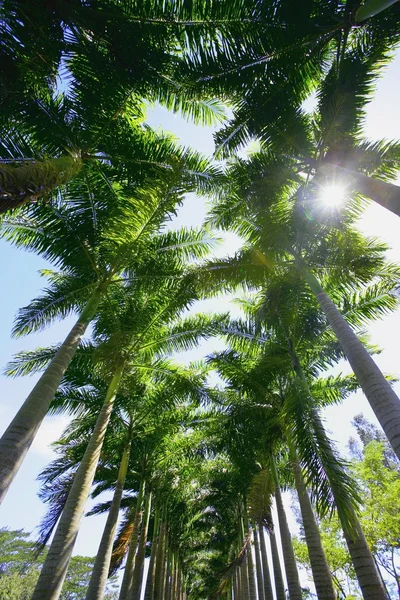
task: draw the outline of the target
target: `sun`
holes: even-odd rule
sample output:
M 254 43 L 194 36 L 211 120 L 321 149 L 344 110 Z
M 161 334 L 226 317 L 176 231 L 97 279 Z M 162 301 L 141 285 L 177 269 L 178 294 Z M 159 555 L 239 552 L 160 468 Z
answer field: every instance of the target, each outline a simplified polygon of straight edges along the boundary
M 328 207 L 332 208 L 336 208 L 340 206 L 343 202 L 345 197 L 345 191 L 343 187 L 336 185 L 328 185 L 321 188 L 320 193 L 320 198 L 323 204 Z

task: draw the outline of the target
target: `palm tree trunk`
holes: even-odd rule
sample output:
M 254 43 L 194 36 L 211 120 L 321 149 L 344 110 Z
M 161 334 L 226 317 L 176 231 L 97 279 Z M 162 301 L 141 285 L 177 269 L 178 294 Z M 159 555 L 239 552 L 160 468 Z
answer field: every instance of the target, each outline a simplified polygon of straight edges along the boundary
M 0 214 L 14 209 L 47 194 L 60 185 L 64 184 L 76 176 L 82 167 L 82 160 L 71 156 L 65 156 L 63 157 L 40 161 L 32 160 L 23 162 L 21 161 L 10 164 L 0 164 Z
M 262 524 L 260 522 L 259 529 L 259 535 L 261 551 L 262 563 L 263 578 L 264 598 L 266 600 L 273 600 L 273 595 L 272 586 L 269 568 L 267 551 L 266 547 L 265 536 Z
M 31 600 L 58 600 L 78 533 L 87 500 L 89 496 L 101 452 L 104 439 L 123 371 L 123 365 L 119 365 L 109 385 L 105 401 L 99 415 L 93 432 L 81 463 L 77 471 L 56 531 L 51 545 L 45 560 L 33 595 Z
M 315 295 L 321 307 L 334 331 L 343 350 L 373 410 L 396 454 L 400 460 L 400 401 L 374 361 L 340 313 L 336 306 L 326 294 L 313 274 L 303 268 L 304 277 Z
M 353 532 L 347 531 L 347 528 L 344 528 L 344 534 L 357 578 L 362 594 L 364 600 L 387 600 L 387 595 L 373 556 L 366 540 L 358 519 L 355 515 L 356 524 Z
M 301 472 L 300 467 L 294 456 L 292 463 L 295 482 L 299 500 L 306 542 L 311 565 L 312 572 L 317 594 L 319 600 L 335 600 L 336 596 L 334 589 L 330 570 L 328 565 L 319 530 Z
M 165 582 L 165 591 L 164 596 L 165 600 L 171 600 L 171 588 L 172 566 L 172 558 L 171 549 L 169 546 L 167 553 L 166 569 Z
M 152 494 L 150 490 L 146 496 L 143 520 L 143 524 L 140 536 L 138 550 L 135 562 L 131 591 L 127 597 L 127 600 L 140 600 L 141 592 L 143 584 L 144 565 L 145 559 L 148 531 L 151 509 L 151 500 Z
M 242 561 L 241 566 L 241 580 L 242 588 L 241 590 L 243 599 L 248 600 L 249 600 L 249 584 L 248 577 L 247 558 L 247 554 L 245 554 Z
M 262 561 L 260 549 L 260 545 L 258 537 L 257 525 L 254 524 L 253 532 L 254 536 L 254 543 L 256 564 L 257 582 L 258 600 L 265 600 L 264 591 L 263 573 L 262 566 Z
M 276 488 L 275 489 L 275 494 L 281 539 L 284 561 L 287 581 L 289 592 L 290 600 L 302 600 L 302 594 L 296 562 L 293 549 L 291 534 L 288 526 L 277 475 L 275 464 L 272 458 L 272 466 Z
M 44 418 L 48 411 L 58 387 L 70 363 L 89 324 L 95 316 L 103 292 L 99 287 L 94 293 L 75 324 L 50 363 L 38 381 L 22 406 L 4 433 L 0 441 L 0 503 L 2 502 L 28 451 Z
M 177 574 L 177 591 L 176 596 L 177 600 L 180 600 L 182 596 L 182 572 L 181 565 L 180 561 L 178 561 Z
M 247 556 L 248 558 L 247 562 L 248 570 L 249 588 L 250 596 L 250 600 L 257 600 L 256 583 L 255 579 L 254 564 L 252 553 L 251 540 L 250 536 L 249 540 Z
M 240 569 L 236 568 L 234 575 L 234 596 L 235 600 L 238 600 L 240 597 Z
M 129 594 L 131 589 L 134 570 L 135 560 L 139 536 L 139 531 L 142 521 L 142 508 L 143 498 L 145 491 L 145 479 L 142 478 L 138 494 L 135 514 L 134 523 L 130 540 L 128 554 L 125 566 L 124 574 L 119 595 L 119 600 L 127 600 Z
M 159 509 L 157 505 L 155 511 L 153 534 L 151 549 L 151 554 L 150 563 L 149 567 L 144 600 L 153 600 L 155 580 L 156 558 L 158 549 L 159 537 Z
M 128 466 L 131 442 L 130 434 L 122 456 L 118 474 L 117 482 L 113 497 L 112 502 L 103 533 L 90 580 L 86 596 L 86 600 L 102 600 L 107 582 L 115 534 L 117 526 L 120 507 Z
M 285 589 L 282 571 L 280 561 L 277 544 L 275 533 L 272 531 L 270 534 L 271 547 L 274 578 L 275 584 L 276 600 L 286 600 Z
M 356 513 L 352 506 L 347 511 L 351 514 L 346 516 L 340 508 L 340 500 L 341 489 L 330 480 L 331 489 L 337 508 L 338 515 L 341 523 L 358 582 L 362 591 L 364 600 L 385 600 L 387 597 L 382 579 L 378 570 L 373 556 L 368 546 Z M 312 413 L 315 429 L 318 433 L 320 438 L 325 438 L 325 452 L 334 459 L 334 454 L 331 443 L 326 433 L 324 426 L 316 409 L 312 408 Z M 293 354 L 293 363 L 295 372 L 308 388 L 307 381 L 297 356 Z
M 159 539 L 157 555 L 156 560 L 156 572 L 154 594 L 154 600 L 164 600 L 163 595 L 164 584 L 165 566 L 165 553 L 166 531 L 165 514 L 165 510 L 162 512 L 164 513 L 160 528 L 160 535 Z

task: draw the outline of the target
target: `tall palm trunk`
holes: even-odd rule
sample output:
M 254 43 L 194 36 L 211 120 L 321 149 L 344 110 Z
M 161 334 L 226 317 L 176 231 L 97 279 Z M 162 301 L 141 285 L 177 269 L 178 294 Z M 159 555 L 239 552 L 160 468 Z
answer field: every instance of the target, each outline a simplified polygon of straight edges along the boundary
M 264 599 L 267 600 L 273 600 L 274 596 L 273 595 L 271 579 L 268 561 L 267 549 L 266 548 L 265 536 L 263 526 L 260 521 L 259 530 L 259 535 L 261 551 L 262 565 L 263 577 Z
M 273 567 L 276 597 L 277 600 L 286 600 L 285 589 L 282 571 L 280 561 L 277 544 L 276 537 L 273 530 L 270 534 L 271 548 Z
M 45 160 L 41 161 L 31 160 L 24 162 L 20 161 L 9 164 L 0 164 L 0 214 L 15 209 L 48 193 L 58 186 L 66 183 L 76 176 L 82 167 L 82 163 L 81 159 L 70 156 L 66 156 L 58 158 Z
M 159 537 L 159 509 L 157 505 L 155 511 L 153 534 L 153 537 L 151 547 L 151 555 L 149 567 L 144 600 L 153 600 L 155 581 L 156 559 L 158 549 Z
M 234 596 L 235 600 L 238 600 L 240 597 L 240 571 L 237 567 L 235 570 L 234 577 Z
M 141 481 L 137 499 L 134 522 L 131 537 L 129 543 L 129 548 L 122 582 L 119 596 L 119 600 L 127 600 L 129 594 L 131 589 L 134 570 L 135 560 L 139 536 L 139 531 L 141 526 L 143 513 L 142 510 L 143 497 L 145 492 L 145 480 L 143 476 Z
M 131 443 L 130 432 L 128 441 L 123 452 L 119 469 L 116 487 L 114 493 L 110 509 L 105 526 L 99 547 L 88 588 L 86 596 L 86 600 L 102 600 L 107 582 L 112 553 L 114 539 L 117 526 L 120 507 L 128 466 Z
M 330 570 L 328 565 L 319 530 L 301 472 L 300 467 L 294 455 L 292 462 L 296 488 L 298 495 L 307 547 L 311 565 L 312 572 L 317 594 L 319 600 L 336 600 L 336 595 L 334 589 Z
M 350 532 L 344 527 L 344 535 L 352 561 L 357 578 L 364 600 L 387 600 L 388 597 L 383 583 L 372 554 L 365 537 L 358 519 L 355 515 L 354 519 L 356 520 L 354 531 Z
M 75 324 L 50 363 L 38 381 L 22 406 L 0 439 L 0 503 L 1 503 L 20 467 L 24 458 L 30 447 L 43 420 L 47 413 L 59 385 L 70 363 L 89 324 L 95 315 L 103 292 L 99 286 L 88 302 Z
M 364 600 L 383 600 L 387 599 L 387 595 L 373 556 L 368 546 L 356 513 L 353 507 L 348 507 L 351 516 L 350 518 L 340 510 L 340 500 L 341 489 L 330 480 L 333 497 L 338 508 L 338 514 L 343 530 L 356 575 L 358 581 L 363 595 Z M 333 463 L 335 459 L 333 449 L 317 410 L 313 408 L 312 413 L 315 429 L 321 439 L 324 439 L 325 452 L 332 458 Z M 308 386 L 305 376 L 297 357 L 294 353 L 294 369 L 303 382 Z
M 305 269 L 303 269 L 304 276 L 312 291 L 315 295 L 331 326 L 334 331 L 343 350 L 373 410 L 396 454 L 400 460 L 400 401 L 374 361 L 340 313 L 335 305 L 324 291 L 314 275 Z
M 176 596 L 177 600 L 180 600 L 182 596 L 182 572 L 181 563 L 178 559 L 177 564 L 177 591 Z
M 242 561 L 241 566 L 241 591 L 243 599 L 248 600 L 250 595 L 249 592 L 248 570 L 247 565 L 247 554 L 245 554 Z
M 275 463 L 272 458 L 272 466 L 275 483 L 275 494 L 281 539 L 284 561 L 287 581 L 289 592 L 290 600 L 302 600 L 302 593 L 292 542 L 290 531 L 288 526 L 282 498 Z
M 171 600 L 171 590 L 172 556 L 171 549 L 169 546 L 167 553 L 166 569 L 165 580 L 165 589 L 164 596 L 165 600 Z
M 144 511 L 143 522 L 139 542 L 138 550 L 135 562 L 132 585 L 130 593 L 127 598 L 127 600 L 140 600 L 141 592 L 143 584 L 143 580 L 145 557 L 149 523 L 151 510 L 151 500 L 152 494 L 150 490 L 146 496 Z
M 164 579 L 165 571 L 165 553 L 166 531 L 165 514 L 165 510 L 162 512 L 164 513 L 160 528 L 160 535 L 159 539 L 157 555 L 156 560 L 156 572 L 154 592 L 154 600 L 163 600 Z
M 78 533 L 87 500 L 89 496 L 101 452 L 104 439 L 123 371 L 123 365 L 119 365 L 109 385 L 105 401 L 99 415 L 88 445 L 76 474 L 50 548 L 47 555 L 31 600 L 58 600 Z
M 258 535 L 257 526 L 255 523 L 253 530 L 254 538 L 255 558 L 256 562 L 257 586 L 258 596 L 258 600 L 265 600 L 264 591 L 263 573 L 262 566 L 262 560 L 261 556 L 260 545 Z
M 250 596 L 250 600 L 257 600 L 256 583 L 255 579 L 254 564 L 252 553 L 251 540 L 251 536 L 249 539 L 247 558 L 248 556 L 247 564 L 248 568 L 249 588 Z

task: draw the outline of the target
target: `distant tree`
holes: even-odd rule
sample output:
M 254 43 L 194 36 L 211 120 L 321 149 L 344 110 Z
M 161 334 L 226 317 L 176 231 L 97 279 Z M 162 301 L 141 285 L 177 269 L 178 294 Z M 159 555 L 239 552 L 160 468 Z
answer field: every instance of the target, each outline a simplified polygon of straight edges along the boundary
M 30 534 L 21 530 L 9 530 L 3 527 L 0 532 L 0 600 L 29 600 L 33 593 L 43 561 L 43 555 L 36 559 L 35 555 L 36 543 L 30 540 Z M 60 597 L 61 600 L 84 600 L 94 562 L 94 558 L 82 556 L 74 556 L 71 561 L 69 571 L 65 581 L 62 593 Z M 115 584 L 115 578 L 111 578 L 103 600 L 116 600 L 117 596 Z
M 400 479 L 398 471 L 387 466 L 387 457 L 385 453 L 386 443 L 374 440 L 365 445 L 363 461 L 354 463 L 354 469 L 362 487 L 364 509 L 361 515 L 361 522 L 370 546 L 374 552 L 376 560 L 383 573 L 388 575 L 394 582 L 391 587 L 395 589 L 397 593 L 392 597 L 400 597 L 400 568 L 399 564 L 400 552 Z

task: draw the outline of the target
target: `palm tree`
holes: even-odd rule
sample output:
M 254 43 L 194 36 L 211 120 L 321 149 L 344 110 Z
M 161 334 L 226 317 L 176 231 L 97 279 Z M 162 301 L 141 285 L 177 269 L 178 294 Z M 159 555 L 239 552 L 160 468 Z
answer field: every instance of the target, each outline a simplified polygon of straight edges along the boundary
M 275 49 L 255 58 L 258 48 L 255 44 L 252 63 L 238 65 L 216 77 L 215 89 L 223 90 L 224 86 L 236 95 L 236 109 L 230 123 L 217 133 L 216 141 L 219 151 L 227 155 L 255 138 L 261 141 L 266 150 L 278 159 L 291 156 L 294 166 L 308 174 L 310 180 L 316 171 L 323 179 L 328 175 L 330 180 L 356 190 L 399 215 L 399 187 L 385 181 L 394 178 L 398 165 L 398 144 L 391 145 L 383 141 L 375 143 L 363 142 L 360 135 L 365 105 L 370 98 L 373 84 L 382 68 L 389 60 L 398 40 L 399 9 L 384 2 L 359 4 L 347 2 L 340 5 L 336 3 L 310 2 L 301 19 L 292 17 L 297 8 L 290 2 L 282 2 L 279 8 L 271 3 L 271 25 L 281 26 L 281 40 L 275 39 Z M 301 106 L 311 91 L 317 91 L 318 107 L 311 118 Z
M 333 586 L 333 582 L 323 546 L 312 506 L 304 481 L 299 464 L 294 457 L 293 464 L 293 468 L 295 479 L 295 483 L 298 495 L 300 506 L 304 531 L 307 542 L 307 546 L 312 566 L 312 571 L 318 599 L 335 600 L 336 596 Z
M 107 302 L 106 294 L 110 287 L 123 287 L 135 277 L 159 278 L 164 274 L 171 277 L 182 259 L 193 256 L 198 257 L 211 242 L 210 235 L 203 236 L 184 231 L 165 233 L 158 236 L 154 234 L 175 209 L 185 191 L 196 188 L 202 171 L 208 187 L 210 176 L 205 162 L 189 152 L 186 167 L 178 166 L 178 171 L 183 173 L 188 167 L 186 184 L 177 173 L 164 174 L 162 181 L 157 178 L 137 187 L 132 183 L 124 189 L 113 179 L 104 179 L 101 173 L 92 170 L 89 178 L 87 172 L 83 181 L 74 180 L 63 192 L 60 202 L 49 205 L 38 205 L 32 208 L 30 220 L 7 220 L 3 225 L 3 235 L 17 245 L 39 253 L 61 269 L 61 273 L 47 272 L 51 284 L 45 294 L 20 311 L 14 333 L 20 335 L 42 328 L 58 316 L 64 317 L 75 309 L 80 313 L 79 318 L 52 361 L 5 432 L 0 442 L 1 468 L 0 500 L 4 497 L 36 434 L 67 368 L 89 324 L 95 316 L 101 303 Z M 160 151 L 152 143 L 150 134 L 148 150 Z M 95 206 L 93 202 L 94 194 L 102 199 Z M 167 143 L 169 158 L 173 146 Z
M 232 176 L 237 182 L 230 190 L 229 200 L 218 203 L 210 220 L 221 227 L 232 228 L 248 240 L 244 249 L 234 257 L 210 263 L 208 273 L 206 268 L 199 272 L 199 283 L 209 293 L 219 291 L 225 283 L 225 289 L 231 289 L 240 285 L 263 291 L 268 298 L 267 286 L 277 279 L 286 280 L 285 292 L 289 293 L 289 282 L 297 286 L 299 278 L 306 283 L 323 311 L 355 373 L 364 392 L 396 453 L 400 456 L 400 400 L 352 329 L 352 316 L 348 316 L 350 324 L 343 317 L 337 305 L 346 313 L 348 295 L 353 293 L 366 299 L 380 275 L 388 276 L 384 302 L 378 310 L 386 312 L 398 304 L 391 291 L 396 287 L 397 267 L 385 263 L 382 252 L 385 246 L 370 239 L 365 240 L 353 226 L 360 207 L 356 204 L 345 207 L 337 214 L 331 214 L 328 220 L 312 200 L 304 204 L 304 183 L 299 175 L 291 171 L 291 179 L 284 179 L 286 165 L 277 173 L 275 159 L 269 164 L 268 154 L 261 153 L 248 162 L 240 160 L 232 168 Z M 264 160 L 266 170 L 261 176 L 261 186 L 247 169 L 252 167 L 259 173 Z M 268 165 L 277 174 L 268 180 Z M 265 205 L 265 194 L 269 196 L 269 205 Z M 300 285 L 301 293 L 308 294 Z M 369 315 L 366 309 L 364 319 Z
M 325 513 L 333 501 L 337 508 L 359 583 L 365 597 L 385 598 L 385 592 L 371 553 L 367 545 L 354 509 L 354 503 L 357 499 L 354 484 L 346 473 L 327 436 L 318 412 L 312 390 L 314 386 L 309 387 L 294 349 L 297 343 L 301 346 L 308 360 L 307 369 L 311 375 L 328 360 L 333 360 L 332 348 L 324 350 L 316 338 L 315 347 L 310 347 L 310 343 L 318 328 L 318 322 L 312 322 L 310 311 L 306 312 L 299 296 L 294 289 L 293 301 L 297 301 L 297 315 L 289 302 L 286 307 L 271 288 L 269 320 L 273 320 L 273 309 L 279 307 L 279 320 L 275 322 L 275 332 L 281 331 L 281 339 L 276 343 L 259 326 L 250 334 L 251 328 L 239 323 L 233 324 L 227 329 L 231 344 L 237 338 L 236 346 L 241 352 L 240 356 L 226 352 L 212 359 L 221 373 L 234 387 L 248 390 L 254 397 L 253 403 L 266 394 L 273 414 L 273 406 L 279 406 L 281 394 L 284 408 L 282 418 L 283 436 L 292 452 L 300 452 L 302 468 L 308 483 L 312 488 L 319 512 Z M 317 381 L 314 389 L 318 398 L 339 399 L 353 389 L 354 381 L 338 380 Z M 327 568 L 320 572 L 321 556 L 313 552 L 314 536 L 319 537 L 317 529 L 311 526 L 307 533 L 312 543 L 308 549 L 316 568 L 313 572 L 318 590 L 324 590 L 331 577 Z M 285 368 L 294 370 L 296 376 L 288 388 L 283 374 Z M 309 323 L 308 334 L 301 333 L 299 339 L 289 337 L 294 332 L 302 332 L 301 318 Z M 271 356 L 265 361 L 257 357 L 257 346 L 265 353 L 272 341 Z M 275 426 L 267 423 L 268 431 L 267 438 L 270 445 Z M 247 362 L 242 358 L 246 345 L 252 354 Z M 277 377 L 275 397 L 271 392 L 272 377 Z M 304 521 L 304 528 L 309 525 L 310 513 Z M 319 539 L 316 543 L 321 550 L 321 544 Z M 363 569 L 363 565 L 368 564 L 368 570 Z M 285 355 L 289 359 L 285 366 Z M 260 360 L 258 366 L 250 368 Z M 263 298 L 264 304 L 269 301 Z M 310 333 L 314 326 L 314 334 Z
M 179 372 L 162 361 L 162 355 L 174 349 L 187 349 L 200 338 L 209 336 L 215 324 L 215 319 L 190 317 L 174 324 L 169 322 L 193 301 L 193 294 L 186 284 L 178 281 L 178 286 L 168 290 L 163 287 L 152 297 L 138 286 L 131 298 L 114 289 L 114 296 L 108 294 L 112 309 L 100 314 L 93 333 L 101 343 L 95 353 L 107 366 L 109 384 L 105 400 L 97 419 L 95 427 L 80 465 L 76 473 L 52 543 L 43 566 L 34 595 L 38 597 L 58 598 L 66 572 L 85 506 L 93 481 L 104 439 L 122 377 L 151 373 L 168 375 L 175 380 L 179 380 Z M 171 382 L 169 393 L 173 392 L 173 386 Z

